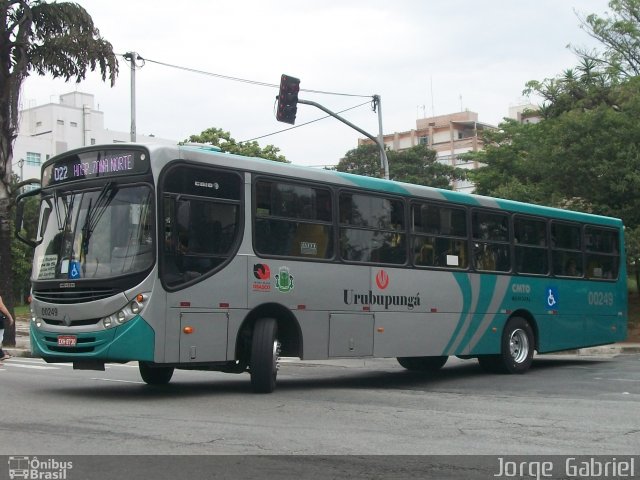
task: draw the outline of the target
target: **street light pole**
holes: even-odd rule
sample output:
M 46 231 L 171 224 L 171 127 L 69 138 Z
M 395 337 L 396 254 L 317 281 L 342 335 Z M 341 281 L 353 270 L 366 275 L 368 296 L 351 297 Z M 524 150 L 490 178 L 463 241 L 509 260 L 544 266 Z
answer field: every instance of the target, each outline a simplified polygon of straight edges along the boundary
M 124 58 L 130 61 L 131 67 L 131 125 L 130 136 L 131 142 L 136 142 L 136 110 L 135 87 L 135 79 L 136 61 L 140 56 L 135 52 L 128 52 L 124 54 Z

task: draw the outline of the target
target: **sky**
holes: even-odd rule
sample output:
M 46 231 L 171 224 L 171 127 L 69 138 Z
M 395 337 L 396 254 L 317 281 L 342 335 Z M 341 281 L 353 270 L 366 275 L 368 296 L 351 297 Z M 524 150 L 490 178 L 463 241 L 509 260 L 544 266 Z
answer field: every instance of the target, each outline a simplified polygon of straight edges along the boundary
M 508 115 L 509 107 L 539 100 L 521 95 L 527 81 L 553 77 L 578 64 L 568 45 L 591 48 L 598 46 L 580 27 L 578 15 L 606 14 L 608 0 L 459 0 L 455 2 L 428 0 L 216 0 L 74 0 L 88 11 L 101 35 L 112 44 L 115 53 L 135 52 L 145 60 L 136 72 L 136 132 L 179 141 L 213 126 L 230 132 L 237 141 L 249 140 L 292 127 L 275 120 L 276 87 L 248 84 L 178 69 L 165 64 L 276 85 L 282 73 L 300 78 L 300 98 L 316 102 L 335 112 L 362 105 L 340 115 L 371 134 L 378 136 L 378 115 L 371 110 L 370 97 L 375 94 L 381 97 L 383 132 L 387 134 L 415 129 L 416 119 L 468 110 L 477 112 L 481 122 L 497 125 Z M 102 82 L 98 73 L 91 73 L 81 84 L 32 75 L 24 82 L 21 99 L 23 108 L 58 102 L 59 95 L 77 90 L 95 95 L 96 108 L 104 112 L 106 129 L 128 132 L 131 124 L 131 66 L 119 56 L 120 72 L 114 88 Z M 274 144 L 292 163 L 315 166 L 336 164 L 364 136 L 331 117 L 257 140 L 261 145 Z M 296 126 L 327 116 L 313 106 L 298 105 Z M 349 96 L 312 93 L 304 89 L 353 95 Z

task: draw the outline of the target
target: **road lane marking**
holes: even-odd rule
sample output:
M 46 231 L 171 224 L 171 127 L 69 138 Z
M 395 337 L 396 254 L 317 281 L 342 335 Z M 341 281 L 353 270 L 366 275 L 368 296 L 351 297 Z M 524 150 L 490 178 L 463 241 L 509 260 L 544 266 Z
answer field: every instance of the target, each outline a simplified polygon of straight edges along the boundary
M 138 381 L 134 381 L 115 379 L 103 378 L 99 378 L 95 377 L 90 379 L 92 380 L 103 381 L 121 383 L 143 384 L 146 382 Z
M 31 369 L 46 370 L 54 369 L 58 369 L 60 368 L 54 366 L 34 365 L 28 365 L 22 364 L 15 362 L 6 362 L 5 366 L 21 368 Z

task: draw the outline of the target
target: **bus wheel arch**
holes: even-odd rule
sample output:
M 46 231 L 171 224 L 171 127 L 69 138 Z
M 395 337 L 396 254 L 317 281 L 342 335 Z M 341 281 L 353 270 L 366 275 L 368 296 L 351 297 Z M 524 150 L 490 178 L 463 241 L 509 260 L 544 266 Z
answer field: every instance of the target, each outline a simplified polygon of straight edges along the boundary
M 537 323 L 534 316 L 530 312 L 526 310 L 517 310 L 510 316 L 509 321 L 511 318 L 518 317 L 522 318 L 527 321 L 530 326 L 532 330 L 534 343 L 534 350 L 538 351 L 539 347 L 539 331 Z
M 278 339 L 281 344 L 281 356 L 302 357 L 302 335 L 299 323 L 294 315 L 288 308 L 276 303 L 267 303 L 254 308 L 247 316 L 244 320 L 236 341 L 236 359 L 248 362 L 251 354 L 252 336 L 256 324 L 260 319 L 269 318 L 276 319 L 277 325 Z

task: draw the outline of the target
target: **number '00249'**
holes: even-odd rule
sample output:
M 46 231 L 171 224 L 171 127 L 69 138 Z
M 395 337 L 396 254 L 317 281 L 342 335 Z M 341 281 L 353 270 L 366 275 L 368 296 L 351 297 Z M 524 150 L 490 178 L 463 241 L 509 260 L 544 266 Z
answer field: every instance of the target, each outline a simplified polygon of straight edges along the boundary
M 614 302 L 614 298 L 613 293 L 609 292 L 596 291 L 588 292 L 588 301 L 589 305 L 602 306 L 612 306 Z

